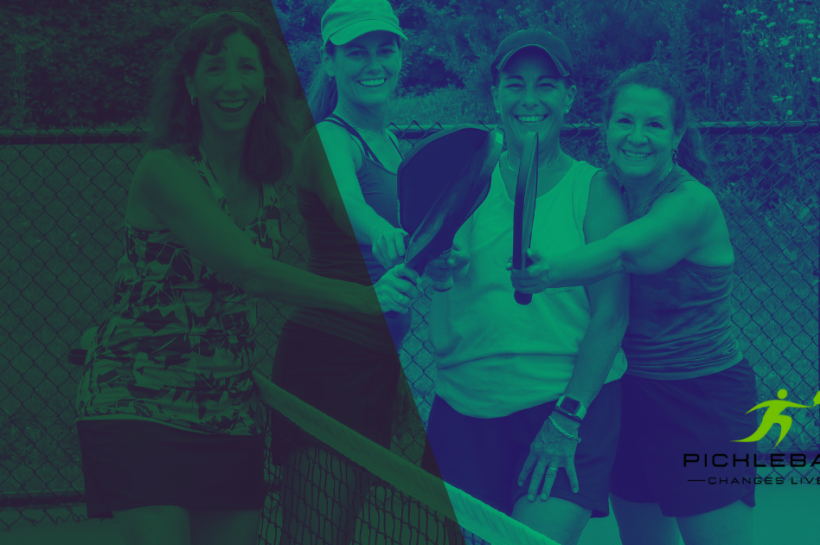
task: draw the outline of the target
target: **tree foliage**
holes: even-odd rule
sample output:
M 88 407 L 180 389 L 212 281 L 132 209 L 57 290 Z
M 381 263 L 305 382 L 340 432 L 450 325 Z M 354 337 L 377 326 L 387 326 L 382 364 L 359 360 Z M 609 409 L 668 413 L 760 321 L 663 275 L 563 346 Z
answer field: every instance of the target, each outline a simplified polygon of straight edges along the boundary
M 616 73 L 633 64 L 655 58 L 664 61 L 685 81 L 697 116 L 704 121 L 809 117 L 820 108 L 820 58 L 817 40 L 820 4 L 809 0 L 742 0 L 736 6 L 708 0 L 441 0 L 391 0 L 409 39 L 405 49 L 400 93 L 406 97 L 438 96 L 463 102 L 460 109 L 478 112 L 489 103 L 489 65 L 495 46 L 511 31 L 531 27 L 547 28 L 565 40 L 573 54 L 579 95 L 569 121 L 599 120 L 601 91 Z M 8 0 L 0 10 L 0 113 L 0 125 L 52 127 L 98 126 L 142 121 L 153 74 L 162 58 L 161 53 L 174 34 L 199 15 L 216 10 L 242 9 L 273 34 L 286 38 L 296 71 L 304 83 L 319 59 L 321 17 L 332 0 L 273 0 L 276 16 L 268 0 L 121 0 L 110 4 L 88 0 L 40 0 L 36 3 Z

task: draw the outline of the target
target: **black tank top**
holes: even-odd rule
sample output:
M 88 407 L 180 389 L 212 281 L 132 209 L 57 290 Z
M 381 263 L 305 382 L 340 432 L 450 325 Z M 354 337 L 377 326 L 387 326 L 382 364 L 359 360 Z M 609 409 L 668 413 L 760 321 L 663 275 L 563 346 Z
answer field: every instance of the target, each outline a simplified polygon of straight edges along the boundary
M 364 284 L 376 283 L 386 272 L 385 268 L 376 260 L 369 245 L 359 245 L 356 239 L 337 226 L 335 220 L 319 196 L 312 192 L 297 188 L 297 204 L 304 221 L 309 249 L 308 270 L 321 276 Z M 412 317 L 410 313 L 402 314 L 391 313 L 386 317 L 345 313 L 321 309 L 297 309 L 290 320 L 327 333 L 346 338 L 379 351 L 394 354 L 400 342 L 410 330 Z M 332 114 L 325 120 L 345 128 L 361 145 L 365 155 L 357 175 L 365 202 L 394 227 L 399 227 L 397 189 L 397 175 L 386 168 L 378 159 L 356 129 L 339 117 Z M 386 319 L 393 336 L 383 334 Z M 303 172 L 314 172 L 308 164 Z

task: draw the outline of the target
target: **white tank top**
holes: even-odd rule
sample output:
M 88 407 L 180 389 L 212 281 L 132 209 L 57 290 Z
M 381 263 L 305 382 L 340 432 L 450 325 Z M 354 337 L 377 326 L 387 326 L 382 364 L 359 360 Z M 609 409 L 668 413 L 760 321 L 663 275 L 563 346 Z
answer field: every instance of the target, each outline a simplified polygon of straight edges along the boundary
M 531 304 L 523 306 L 515 302 L 507 262 L 512 255 L 512 231 L 514 203 L 508 196 L 498 165 L 493 173 L 489 195 L 468 221 L 470 265 L 466 276 L 449 291 L 434 294 L 431 307 L 429 335 L 437 368 L 436 393 L 462 415 L 480 418 L 498 418 L 558 399 L 568 384 L 579 348 L 591 319 L 589 300 L 583 287 L 551 289 L 533 296 Z M 591 179 L 600 170 L 577 160 L 559 183 L 547 193 L 537 199 L 532 246 L 544 255 L 566 252 L 586 245 L 583 229 Z M 620 379 L 627 368 L 624 352 L 620 349 L 605 382 Z

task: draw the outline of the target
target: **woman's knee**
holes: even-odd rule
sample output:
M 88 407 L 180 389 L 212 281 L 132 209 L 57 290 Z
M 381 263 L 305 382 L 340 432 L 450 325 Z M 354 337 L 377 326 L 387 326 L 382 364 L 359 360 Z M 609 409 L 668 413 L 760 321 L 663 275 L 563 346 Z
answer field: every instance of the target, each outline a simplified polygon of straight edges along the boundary
M 591 510 L 561 498 L 551 497 L 545 502 L 539 500 L 531 501 L 522 496 L 516 503 L 513 510 L 513 518 L 562 545 L 576 545 L 591 515 Z
M 261 509 L 245 510 L 203 509 L 191 509 L 191 545 L 221 545 L 227 543 L 238 545 L 255 545 L 259 538 L 261 515 Z
M 112 512 L 115 522 L 118 526 L 126 545 L 190 545 L 190 515 L 187 509 L 179 506 L 163 505 L 148 506 Z
M 687 544 L 698 545 L 751 545 L 753 538 L 753 508 L 741 500 L 725 507 L 699 515 L 678 518 L 678 524 Z
M 640 503 L 628 501 L 611 494 L 610 500 L 617 522 L 622 545 L 680 545 L 680 535 L 676 520 L 671 517 L 667 517 L 662 514 L 660 507 L 657 503 Z

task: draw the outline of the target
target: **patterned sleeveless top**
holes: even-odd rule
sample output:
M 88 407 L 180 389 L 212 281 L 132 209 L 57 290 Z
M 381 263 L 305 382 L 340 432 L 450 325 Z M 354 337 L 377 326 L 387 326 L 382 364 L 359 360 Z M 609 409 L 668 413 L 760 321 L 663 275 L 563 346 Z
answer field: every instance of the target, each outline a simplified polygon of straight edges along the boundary
M 116 301 L 98 331 L 87 357 L 79 384 L 76 405 L 79 420 L 127 419 L 146 420 L 193 432 L 251 436 L 261 432 L 262 415 L 252 373 L 258 317 L 255 299 L 196 259 L 173 236 L 169 230 L 147 231 L 136 229 L 126 223 L 125 254 L 118 264 L 114 284 Z M 280 213 L 278 196 L 272 186 L 260 187 L 260 209 L 255 220 L 243 230 L 245 234 L 264 254 L 277 258 L 280 250 Z M 221 209 L 230 216 L 225 197 L 204 154 L 200 153 L 191 157 L 204 183 L 208 185 Z

